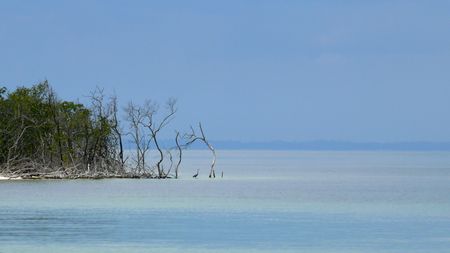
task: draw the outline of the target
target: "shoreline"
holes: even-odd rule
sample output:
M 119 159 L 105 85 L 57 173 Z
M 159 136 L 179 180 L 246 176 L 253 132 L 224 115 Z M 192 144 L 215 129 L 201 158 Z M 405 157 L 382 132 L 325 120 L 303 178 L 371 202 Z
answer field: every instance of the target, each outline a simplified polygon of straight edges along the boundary
M 10 177 L 4 176 L 0 174 L 0 181 L 7 180 L 23 180 L 23 178 L 19 176 L 20 177 Z
M 173 179 L 175 178 L 170 176 L 162 178 L 161 178 L 145 176 L 127 175 L 90 175 L 68 176 L 64 176 L 58 175 L 60 176 L 44 174 L 45 175 L 34 175 L 12 176 L 8 176 L 0 174 L 0 181 L 17 180 L 69 180 L 88 179 L 92 180 L 109 179 Z

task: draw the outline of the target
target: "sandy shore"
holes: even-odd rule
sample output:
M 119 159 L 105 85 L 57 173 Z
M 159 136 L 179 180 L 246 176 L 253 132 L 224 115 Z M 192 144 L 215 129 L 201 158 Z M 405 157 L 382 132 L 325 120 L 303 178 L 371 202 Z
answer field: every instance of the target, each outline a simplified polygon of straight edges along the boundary
M 19 177 L 15 177 L 11 178 L 13 177 L 8 177 L 1 175 L 0 176 L 0 180 L 19 180 L 23 178 Z

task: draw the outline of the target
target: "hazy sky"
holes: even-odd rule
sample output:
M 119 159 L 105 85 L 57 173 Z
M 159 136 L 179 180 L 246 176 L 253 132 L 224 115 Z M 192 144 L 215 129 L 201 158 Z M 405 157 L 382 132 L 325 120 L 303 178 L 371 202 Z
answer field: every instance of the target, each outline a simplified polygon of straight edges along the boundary
M 417 140 L 450 141 L 450 1 L 316 1 L 230 1 L 11 1 L 1 0 L 0 5 L 0 85 L 12 88 L 18 85 L 30 85 L 47 78 L 64 99 L 82 98 L 98 84 L 111 92 L 115 91 L 123 103 L 131 99 L 138 102 L 148 98 L 162 101 L 171 96 L 179 98 L 180 113 L 174 126 L 183 127 L 202 119 L 211 139 L 252 141 L 257 140 L 290 140 L 413 141 Z

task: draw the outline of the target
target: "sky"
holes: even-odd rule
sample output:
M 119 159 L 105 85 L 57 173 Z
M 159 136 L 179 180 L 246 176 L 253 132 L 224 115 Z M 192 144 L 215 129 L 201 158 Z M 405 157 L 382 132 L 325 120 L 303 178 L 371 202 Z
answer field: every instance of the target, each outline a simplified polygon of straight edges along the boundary
M 1 0 L 0 5 L 0 85 L 12 89 L 18 86 L 30 86 L 47 78 L 61 98 L 86 100 L 86 95 L 97 86 L 103 87 L 108 94 L 116 93 L 123 107 L 130 99 L 137 103 L 150 99 L 162 103 L 171 96 L 178 99 L 179 112 L 171 127 L 183 130 L 201 120 L 210 139 L 246 141 L 309 141 L 314 140 L 395 142 L 400 141 L 450 141 L 450 1 L 398 1 L 394 0 L 362 1 L 266 1 L 262 0 L 192 1 L 44 1 L 17 1 Z

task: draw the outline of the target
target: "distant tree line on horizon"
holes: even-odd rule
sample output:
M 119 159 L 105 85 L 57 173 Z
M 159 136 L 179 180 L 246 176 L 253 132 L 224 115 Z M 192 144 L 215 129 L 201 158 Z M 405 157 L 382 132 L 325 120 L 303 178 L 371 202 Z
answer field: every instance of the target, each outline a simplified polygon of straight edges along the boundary
M 175 132 L 173 148 L 163 148 L 160 142 L 160 132 L 165 129 L 177 113 L 176 99 L 169 99 L 161 111 L 158 104 L 149 100 L 141 105 L 129 102 L 123 111 L 125 117 L 121 117 L 117 96 L 106 97 L 102 89 L 98 88 L 89 94 L 90 105 L 86 105 L 76 102 L 60 100 L 47 80 L 29 88 L 20 87 L 12 91 L 0 87 L 0 174 L 12 177 L 35 178 L 162 178 L 179 177 L 184 150 L 197 141 L 204 143 L 212 152 L 213 158 L 208 177 L 215 177 L 215 166 L 216 156 L 214 148 L 208 141 L 200 122 L 196 131 L 192 126 L 189 133 Z M 127 155 L 124 149 L 124 136 L 132 139 L 133 151 Z M 158 155 L 157 161 L 149 161 L 149 152 L 153 149 Z

